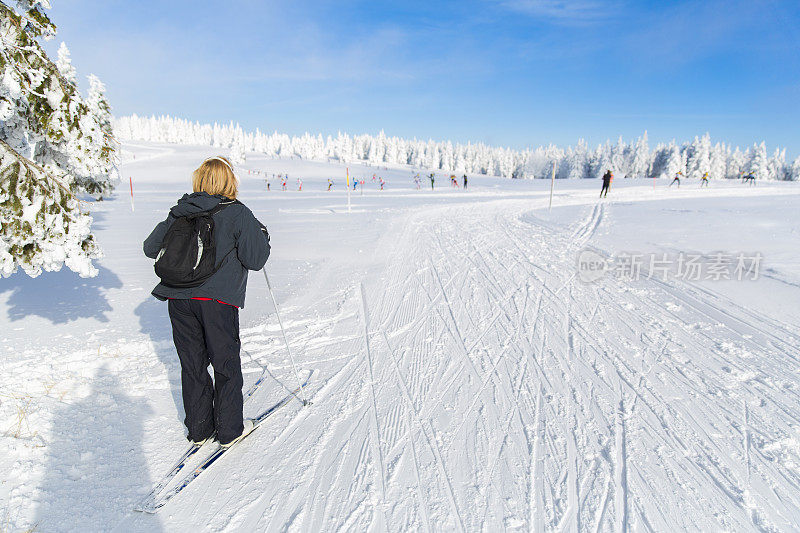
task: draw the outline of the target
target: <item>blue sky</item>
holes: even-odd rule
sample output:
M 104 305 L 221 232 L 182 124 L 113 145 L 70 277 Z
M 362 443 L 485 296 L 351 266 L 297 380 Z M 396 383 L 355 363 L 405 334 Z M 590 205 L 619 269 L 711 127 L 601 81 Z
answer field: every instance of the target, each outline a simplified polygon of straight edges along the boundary
M 647 129 L 652 144 L 674 138 L 685 140 L 708 131 L 712 138 L 744 146 L 764 139 L 770 149 L 782 145 L 793 158 L 800 150 L 800 1 L 720 1 L 480 0 L 395 2 L 331 0 L 191 2 L 55 0 L 49 13 L 60 33 L 47 47 L 54 54 L 60 40 L 66 41 L 79 74 L 95 73 L 105 81 L 115 114 L 168 114 L 201 121 L 237 121 L 247 128 L 291 133 L 374 133 L 383 128 L 389 135 L 482 142 L 519 148 L 549 143 L 568 145 L 584 137 L 591 145 L 619 137 L 634 138 Z

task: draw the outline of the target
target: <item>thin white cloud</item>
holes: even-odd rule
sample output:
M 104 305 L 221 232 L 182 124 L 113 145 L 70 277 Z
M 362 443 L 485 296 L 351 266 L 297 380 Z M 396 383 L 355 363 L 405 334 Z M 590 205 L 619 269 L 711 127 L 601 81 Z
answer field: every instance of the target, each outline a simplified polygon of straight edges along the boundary
M 563 23 L 578 23 L 582 24 L 602 21 L 616 13 L 619 7 L 619 2 L 606 2 L 591 0 L 500 0 L 500 6 L 525 14 L 536 17 L 544 18 Z

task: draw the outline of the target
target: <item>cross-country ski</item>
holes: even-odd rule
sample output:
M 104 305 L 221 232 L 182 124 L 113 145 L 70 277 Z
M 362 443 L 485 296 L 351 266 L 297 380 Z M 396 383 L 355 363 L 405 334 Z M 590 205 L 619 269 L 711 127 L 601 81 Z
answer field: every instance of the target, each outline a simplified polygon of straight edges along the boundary
M 207 457 L 182 480 L 174 487 L 160 495 L 156 493 L 153 498 L 146 501 L 135 509 L 138 511 L 152 513 L 156 512 L 170 500 L 184 489 L 195 479 L 225 454 L 232 449 L 234 445 L 228 446 L 217 445 L 211 454 Z M 301 387 L 299 386 L 274 405 L 252 418 L 253 426 L 248 434 L 254 431 L 269 417 L 282 407 L 290 403 L 301 391 Z M 180 467 L 176 466 L 169 474 L 170 479 L 175 477 L 187 460 L 203 446 L 193 445 L 190 450 L 179 462 Z M 311 375 L 301 386 L 308 385 Z M 167 483 L 163 483 L 160 488 L 165 488 Z

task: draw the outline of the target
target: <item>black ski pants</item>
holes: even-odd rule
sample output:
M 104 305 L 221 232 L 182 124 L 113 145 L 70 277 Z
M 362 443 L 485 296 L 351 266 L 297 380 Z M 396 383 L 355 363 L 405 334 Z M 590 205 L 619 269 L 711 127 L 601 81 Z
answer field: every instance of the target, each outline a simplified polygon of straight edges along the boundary
M 611 182 L 606 182 L 604 181 L 602 185 L 600 196 L 602 197 L 605 195 L 606 197 L 609 189 L 610 183 Z
M 243 381 L 240 358 L 239 319 L 237 307 L 210 300 L 173 299 L 168 301 L 168 310 L 172 326 L 174 343 L 181 365 L 182 395 L 186 417 L 185 421 L 189 440 L 198 441 L 211 436 L 216 429 L 218 441 L 224 444 L 238 437 L 243 432 L 243 402 L 242 391 Z M 213 385 L 208 370 L 209 363 L 213 366 L 214 376 Z

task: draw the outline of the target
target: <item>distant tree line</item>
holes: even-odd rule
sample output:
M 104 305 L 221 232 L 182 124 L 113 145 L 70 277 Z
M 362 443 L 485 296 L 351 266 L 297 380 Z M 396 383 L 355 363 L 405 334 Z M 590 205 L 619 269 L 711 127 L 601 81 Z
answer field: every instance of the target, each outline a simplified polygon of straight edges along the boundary
M 719 142 L 713 144 L 708 133 L 683 143 L 662 143 L 650 149 L 646 132 L 631 144 L 620 138 L 615 144 L 609 141 L 591 149 L 584 140 L 566 148 L 550 145 L 520 150 L 470 143 L 464 144 L 442 141 L 410 139 L 388 136 L 382 131 L 376 135 L 351 135 L 340 132 L 336 137 L 308 134 L 294 136 L 278 133 L 246 132 L 237 124 L 203 124 L 169 116 L 142 117 L 133 115 L 119 118 L 115 124 L 116 137 L 121 140 L 144 141 L 213 146 L 233 150 L 240 161 L 245 151 L 264 153 L 272 157 L 299 157 L 305 159 L 331 159 L 348 162 L 363 162 L 376 165 L 403 165 L 447 172 L 480 174 L 514 178 L 549 178 L 555 165 L 556 178 L 598 178 L 609 168 L 619 177 L 641 178 L 672 177 L 680 170 L 687 177 L 700 177 L 707 171 L 712 178 L 738 178 L 743 173 L 752 173 L 760 180 L 794 180 L 800 178 L 800 156 L 792 163 L 786 162 L 785 149 L 776 149 L 770 156 L 764 142 L 743 149 Z

